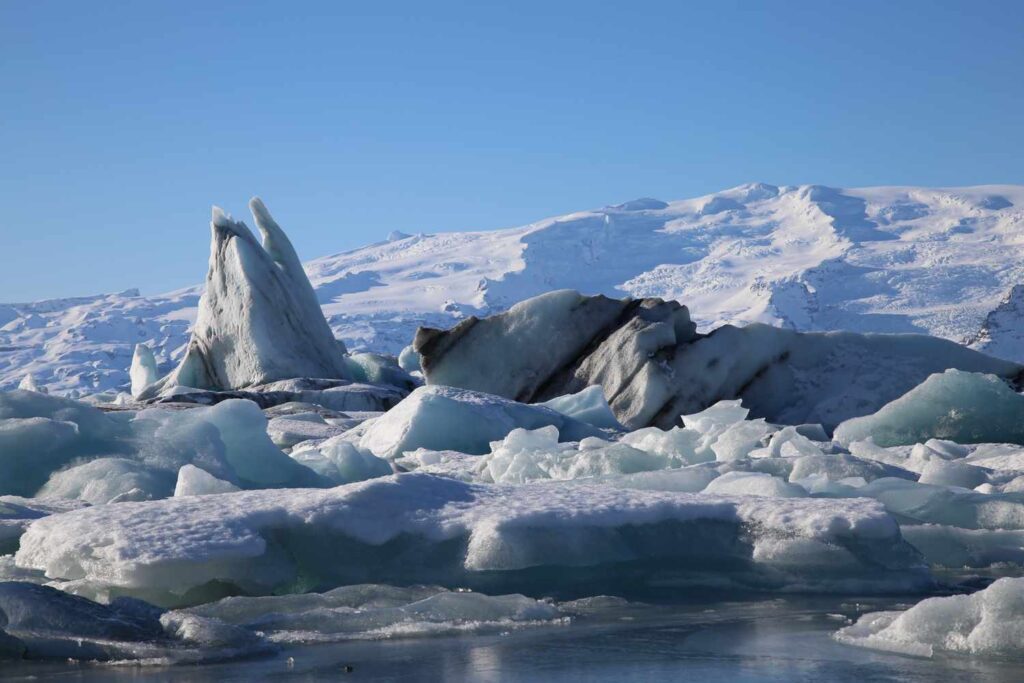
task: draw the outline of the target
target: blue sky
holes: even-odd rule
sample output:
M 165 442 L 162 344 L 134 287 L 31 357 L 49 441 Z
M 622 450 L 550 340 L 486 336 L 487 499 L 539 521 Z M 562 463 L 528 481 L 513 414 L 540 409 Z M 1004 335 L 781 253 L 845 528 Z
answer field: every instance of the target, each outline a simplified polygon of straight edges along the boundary
M 894 184 L 945 185 L 1024 182 L 1024 2 L 521 2 L 509 3 L 183 2 L 31 1 L 0 3 L 0 302 L 138 288 L 151 294 L 200 282 L 206 270 L 209 206 L 217 203 L 239 217 L 249 196 L 260 194 L 307 259 L 381 240 L 393 228 L 409 232 L 498 228 L 641 196 L 682 199 L 752 181 L 850 186 Z

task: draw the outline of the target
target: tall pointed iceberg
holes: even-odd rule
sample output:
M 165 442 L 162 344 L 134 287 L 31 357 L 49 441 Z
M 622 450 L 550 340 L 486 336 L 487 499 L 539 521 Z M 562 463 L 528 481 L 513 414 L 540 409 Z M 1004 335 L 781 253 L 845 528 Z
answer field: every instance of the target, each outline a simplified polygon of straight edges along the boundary
M 233 220 L 218 207 L 213 207 L 211 252 L 205 292 L 200 301 L 198 315 L 185 355 L 177 368 L 145 391 L 144 398 L 166 393 L 177 386 L 209 390 L 234 390 L 289 378 L 351 379 L 344 361 L 345 347 L 334 336 L 322 313 L 311 285 L 292 245 L 259 198 L 252 198 L 249 206 L 262 237 L 262 246 L 243 222 Z

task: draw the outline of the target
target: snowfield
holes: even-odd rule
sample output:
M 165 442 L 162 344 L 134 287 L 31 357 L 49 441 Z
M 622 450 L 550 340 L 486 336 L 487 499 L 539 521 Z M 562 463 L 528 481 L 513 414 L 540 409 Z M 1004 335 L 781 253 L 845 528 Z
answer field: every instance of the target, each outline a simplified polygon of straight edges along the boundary
M 926 333 L 961 342 L 1010 360 L 1024 361 L 1024 322 L 1014 286 L 1024 283 L 1024 266 L 1018 252 L 1024 239 L 1024 186 L 1001 186 L 943 189 L 904 187 L 848 189 L 750 184 L 699 198 L 669 202 L 645 199 L 544 220 L 515 229 L 410 236 L 395 232 L 386 241 L 304 264 L 331 329 L 352 350 L 397 353 L 410 342 L 418 325 L 446 328 L 466 316 L 496 313 L 523 299 L 554 289 L 570 288 L 589 294 L 675 299 L 686 305 L 701 331 L 726 323 L 764 322 L 795 329 Z M 127 389 L 134 345 L 142 341 L 153 348 L 162 375 L 172 369 L 183 356 L 202 290 L 196 287 L 145 298 L 135 291 L 24 304 L 0 304 L 0 389 L 14 389 L 29 372 L 40 386 L 63 393 Z M 194 230 L 197 259 L 204 254 L 206 234 L 199 224 Z

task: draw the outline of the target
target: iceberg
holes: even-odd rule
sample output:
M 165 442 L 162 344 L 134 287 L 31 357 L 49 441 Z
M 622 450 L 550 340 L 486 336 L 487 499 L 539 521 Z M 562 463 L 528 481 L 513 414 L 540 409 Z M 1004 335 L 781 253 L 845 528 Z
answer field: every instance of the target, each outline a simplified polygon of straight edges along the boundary
M 40 393 L 48 393 L 46 389 L 38 385 L 34 377 L 31 373 L 27 373 L 18 384 L 18 389 Z
M 200 300 L 198 316 L 184 356 L 175 371 L 142 391 L 140 398 L 152 398 L 180 387 L 217 391 L 241 389 L 280 380 L 295 378 L 352 379 L 345 361 L 345 346 L 335 339 L 322 313 L 315 293 L 289 240 L 258 198 L 252 198 L 249 206 L 262 237 L 262 246 L 244 223 L 233 220 L 217 207 L 213 209 L 211 252 L 205 292 Z
M 136 344 L 134 348 L 131 366 L 129 371 L 131 396 L 135 398 L 141 397 L 147 388 L 159 380 L 159 374 L 156 359 L 151 349 L 146 344 Z
M 574 441 L 601 434 L 596 428 L 545 407 L 527 405 L 479 392 L 436 385 L 419 387 L 394 408 L 372 422 L 359 441 L 359 446 L 380 457 L 394 458 L 405 452 L 423 448 L 434 450 L 455 450 L 469 454 L 482 454 L 488 452 L 491 442 L 502 439 L 515 428 L 534 429 L 550 425 L 557 428 L 561 440 Z
M 993 374 L 1016 381 L 1024 368 L 1016 363 L 992 358 L 949 341 L 920 335 L 859 334 L 846 332 L 803 333 L 756 323 L 741 328 L 728 325 L 698 335 L 685 306 L 655 298 L 615 300 L 561 289 L 518 303 L 506 312 L 482 319 L 469 317 L 448 331 L 421 327 L 414 342 L 427 384 L 440 384 L 489 393 L 524 402 L 542 402 L 600 384 L 618 421 L 630 430 L 652 425 L 666 429 L 677 424 L 680 415 L 696 413 L 723 400 L 741 399 L 752 415 L 780 424 L 818 423 L 830 429 L 845 420 L 872 412 L 912 389 L 932 374 L 952 368 Z
M 18 567 L 42 571 L 58 587 L 92 598 L 137 597 L 162 606 L 186 606 L 238 593 L 256 595 L 294 591 L 301 586 L 329 587 L 373 581 L 401 584 L 439 582 L 503 592 L 585 592 L 588 582 L 620 581 L 621 590 L 644 585 L 646 577 L 702 585 L 730 582 L 745 587 L 801 587 L 808 590 L 921 588 L 930 581 L 918 554 L 901 537 L 898 525 L 877 502 L 869 500 L 777 499 L 650 491 L 576 482 L 570 486 L 548 482 L 512 486 L 471 484 L 442 477 L 411 472 L 323 490 L 262 490 L 90 507 L 38 519 L 26 530 L 15 558 Z M 828 570 L 806 559 L 816 554 L 827 559 Z
M 836 428 L 835 439 L 844 444 L 871 438 L 877 446 L 911 445 L 931 439 L 947 439 L 962 444 L 987 442 L 1024 444 L 1024 397 L 1012 390 L 1001 378 L 991 374 L 980 374 L 951 369 L 930 376 L 910 391 L 883 406 L 872 414 L 847 420 Z

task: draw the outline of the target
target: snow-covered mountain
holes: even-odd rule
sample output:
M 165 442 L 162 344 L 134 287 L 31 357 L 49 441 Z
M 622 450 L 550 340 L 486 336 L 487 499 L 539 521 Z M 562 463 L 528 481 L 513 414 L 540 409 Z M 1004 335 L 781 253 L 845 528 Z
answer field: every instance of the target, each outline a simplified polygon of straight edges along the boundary
M 701 328 L 759 320 L 798 329 L 928 333 L 967 343 L 1002 357 L 1024 362 L 1024 304 L 1010 289 L 1024 282 L 1024 186 L 987 186 L 947 189 L 900 187 L 849 189 L 749 184 L 700 198 L 670 202 L 645 199 L 549 219 L 519 228 L 479 232 L 408 235 L 393 232 L 386 241 L 304 264 L 334 332 L 352 348 L 396 352 L 409 343 L 417 325 L 448 326 L 464 316 L 497 312 L 520 300 L 552 289 L 571 288 L 587 293 L 674 298 L 687 305 Z M 127 386 L 133 344 L 150 343 L 165 370 L 182 354 L 202 289 L 197 287 L 145 298 L 134 292 L 0 306 L 0 389 L 12 389 L 28 372 L 50 390 L 91 392 Z M 197 225 L 196 259 L 205 259 L 205 229 Z M 302 230 L 282 218 L 286 230 Z

